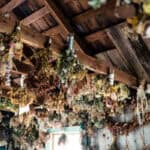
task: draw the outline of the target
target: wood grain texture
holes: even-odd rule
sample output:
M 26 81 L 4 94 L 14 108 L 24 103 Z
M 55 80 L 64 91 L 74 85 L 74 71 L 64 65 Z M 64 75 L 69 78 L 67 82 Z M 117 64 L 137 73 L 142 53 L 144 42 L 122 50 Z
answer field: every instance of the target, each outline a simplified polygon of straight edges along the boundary
M 46 7 L 43 7 L 40 9 L 36 11 L 27 17 L 22 20 L 21 23 L 22 24 L 26 26 L 29 25 L 34 22 L 45 16 L 45 15 L 49 13 L 49 9 L 45 6 Z
M 20 5 L 27 0 L 11 0 L 10 2 L 3 6 L 0 10 L 0 14 L 8 13 L 12 11 L 12 10 Z
M 16 24 L 15 21 L 10 22 L 10 18 L 8 18 L 0 17 L 0 32 L 3 33 L 11 34 L 12 33 L 14 29 Z
M 52 37 L 50 36 L 55 36 L 62 31 L 59 30 L 61 30 L 61 26 L 57 25 L 57 26 L 51 28 L 46 31 L 43 32 L 44 35 L 48 36 Z
M 144 79 L 142 78 L 149 80 L 149 74 L 147 74 L 146 68 L 143 66 L 140 60 L 141 58 L 139 56 L 143 54 L 141 52 L 140 55 L 137 55 L 137 51 L 140 52 L 144 50 L 141 46 L 141 42 L 139 40 L 138 42 L 136 41 L 137 37 L 132 37 L 132 43 L 130 37 L 127 36 L 124 29 L 126 28 L 126 24 L 120 24 L 120 25 L 112 27 L 111 28 L 107 30 L 109 36 L 112 40 L 116 46 L 119 52 L 122 56 L 123 60 L 124 58 L 124 63 L 127 65 L 128 69 L 132 72 L 134 72 L 134 75 L 138 77 L 140 79 Z
M 40 33 L 33 31 L 31 31 L 33 30 L 29 28 L 24 26 L 21 26 L 20 39 L 22 42 L 30 46 L 37 48 L 44 48 L 46 43 L 47 43 L 48 38 Z

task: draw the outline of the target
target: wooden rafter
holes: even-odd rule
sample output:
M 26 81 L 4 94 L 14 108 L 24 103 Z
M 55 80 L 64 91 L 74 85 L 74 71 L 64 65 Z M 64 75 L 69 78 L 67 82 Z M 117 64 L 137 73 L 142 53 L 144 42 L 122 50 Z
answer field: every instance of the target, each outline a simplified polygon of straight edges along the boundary
M 59 25 L 56 26 L 51 28 L 46 31 L 43 32 L 44 35 L 52 37 L 58 35 L 56 34 L 60 33 L 61 29 L 61 26 Z
M 104 16 L 107 8 L 107 11 L 110 11 L 113 16 L 113 12 L 112 14 L 113 11 L 114 13 L 115 5 L 116 0 L 111 0 L 110 2 L 109 0 L 107 4 L 102 6 L 101 8 L 97 9 L 91 9 L 87 11 L 85 11 L 85 12 L 74 17 L 73 20 L 74 22 L 79 23 L 83 22 L 89 18 L 91 18 L 97 16 L 97 14 L 102 14 L 100 15 Z
M 62 29 L 68 34 L 73 33 L 75 34 L 75 47 L 77 51 L 76 52 L 79 59 L 81 63 L 82 63 L 88 68 L 91 70 L 92 70 L 97 73 L 106 74 L 108 74 L 110 67 L 110 66 L 106 64 L 106 63 L 102 61 L 98 61 L 98 60 L 92 57 L 85 54 L 83 50 L 86 48 L 83 44 L 82 41 L 77 35 L 69 24 L 69 22 L 64 16 L 57 6 L 56 5 L 52 0 L 44 0 L 45 3 L 49 8 L 51 14 L 56 20 L 59 25 L 61 25 Z M 137 86 L 137 80 L 134 76 L 130 75 L 129 74 L 119 70 L 117 68 L 113 68 L 113 69 L 115 72 L 115 80 L 123 82 L 129 85 L 130 86 Z
M 43 17 L 47 14 L 49 13 L 49 9 L 45 6 L 40 9 L 36 11 L 27 17 L 22 20 L 21 23 L 22 24 L 26 26 L 29 25 L 34 22 Z
M 20 38 L 22 42 L 30 46 L 37 48 L 44 48 L 46 43 L 47 43 L 48 39 L 48 38 L 40 33 L 36 32 L 29 28 L 24 26 L 21 26 Z
M 143 78 L 149 80 L 149 74 L 148 76 L 147 71 L 150 71 L 150 70 L 145 70 L 143 66 L 143 61 L 140 62 L 140 57 L 139 57 L 136 55 L 141 52 L 141 42 L 136 42 L 136 46 L 137 47 L 133 46 L 132 45 L 133 42 L 134 44 L 137 38 L 136 37 L 129 37 L 131 36 L 131 34 L 128 38 L 127 32 L 128 34 L 127 25 L 124 23 L 117 26 L 114 26 L 108 29 L 107 28 L 107 32 L 109 36 L 110 37 L 117 48 L 119 52 L 123 57 L 124 55 L 124 60 L 127 65 L 128 63 L 128 69 L 129 67 L 131 71 L 133 70 L 137 71 L 135 72 L 138 77 L 142 79 Z M 130 39 L 131 38 L 133 40 L 132 43 L 131 44 Z M 147 56 L 145 57 L 150 57 L 150 56 L 148 53 Z M 135 53 L 138 51 L 140 51 L 137 54 Z M 138 43 L 140 43 L 139 45 L 138 47 Z M 148 52 L 148 50 L 146 51 Z
M 0 10 L 0 14 L 3 14 L 11 12 L 12 10 L 20 5 L 27 0 L 11 0 L 10 2 L 3 6 Z
M 108 50 L 116 48 L 115 47 L 111 40 L 109 38 L 106 32 L 104 30 L 102 31 L 98 31 L 90 34 L 84 37 L 85 41 L 87 41 L 89 43 L 94 43 L 95 41 L 99 41 L 99 44 L 106 48 Z
M 102 23 L 108 24 L 108 20 L 110 20 L 112 26 L 112 22 L 114 24 L 118 23 L 119 20 L 128 18 L 129 17 L 135 16 L 136 12 L 136 10 L 134 6 L 132 5 L 120 6 L 116 8 L 116 0 L 111 0 L 106 3 L 108 4 L 103 5 L 101 8 L 97 9 L 91 9 L 83 13 L 78 15 L 73 18 L 73 22 L 76 22 L 74 23 L 79 24 L 83 22 L 83 23 L 89 19 L 97 16 L 97 19 L 101 17 L 102 17 L 103 22 Z
M 13 61 L 16 67 L 17 71 L 16 72 L 20 72 L 22 74 L 28 74 L 30 72 L 34 70 L 34 66 L 32 65 L 26 64 L 16 59 L 13 59 Z M 15 70 L 13 71 L 15 72 Z
M 5 33 L 9 34 L 13 32 L 15 26 L 15 22 L 10 22 L 10 19 L 8 18 L 0 17 L 0 31 L 1 33 Z

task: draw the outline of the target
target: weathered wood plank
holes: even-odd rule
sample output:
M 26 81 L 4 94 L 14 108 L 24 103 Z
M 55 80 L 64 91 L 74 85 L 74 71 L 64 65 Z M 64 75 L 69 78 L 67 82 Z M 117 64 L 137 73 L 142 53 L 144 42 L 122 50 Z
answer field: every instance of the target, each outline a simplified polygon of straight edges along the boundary
M 99 31 L 95 32 L 84 37 L 85 41 L 88 43 L 95 43 L 93 42 L 98 41 L 98 49 L 102 51 L 105 50 L 109 50 L 115 48 L 114 44 L 112 42 L 109 38 L 106 32 L 104 31 Z
M 125 32 L 124 27 L 126 27 L 126 24 L 120 24 L 120 25 L 112 27 L 108 29 L 107 30 L 109 36 L 112 40 L 113 42 L 116 46 L 122 56 L 130 71 L 134 71 L 136 76 L 140 79 L 144 78 L 147 79 L 150 77 L 147 74 L 147 73 L 139 60 L 139 59 L 136 54 L 135 52 L 135 48 L 133 48 Z
M 44 35 L 48 36 L 52 37 L 50 36 L 55 36 L 61 32 L 60 29 L 61 31 L 61 26 L 57 25 L 57 26 L 51 28 L 46 31 L 43 32 Z
M 83 0 L 79 1 L 79 2 L 84 10 L 86 10 L 90 7 L 88 3 L 88 0 Z
M 110 25 L 114 24 L 112 23 L 116 23 L 121 19 L 125 19 L 129 17 L 135 16 L 136 12 L 136 8 L 132 5 L 119 6 L 116 10 L 116 0 L 112 0 L 110 1 L 109 1 L 104 5 L 98 9 L 91 9 L 74 17 L 73 20 L 76 24 L 80 24 L 84 22 L 89 19 L 97 16 L 97 21 L 102 23 L 101 24 L 98 25 L 103 26 L 105 25 L 100 25 L 102 24 L 106 24 L 107 26 L 108 22 L 108 19 L 111 24 Z
M 49 9 L 45 6 L 40 9 L 36 11 L 27 17 L 22 20 L 21 23 L 22 24 L 26 26 L 27 26 L 36 21 L 43 17 L 47 14 L 49 13 Z
M 34 69 L 34 67 L 32 65 L 26 64 L 16 59 L 13 59 L 13 61 L 17 70 L 16 73 L 20 72 L 20 73 L 24 74 L 22 73 L 27 74 L 33 71 Z M 16 72 L 14 71 L 13 71 L 14 73 Z
M 91 9 L 85 12 L 74 17 L 73 20 L 76 24 L 77 23 L 85 22 L 85 20 L 88 20 L 86 19 L 94 17 L 100 14 L 104 17 L 105 16 L 106 18 L 105 13 L 106 15 L 106 9 L 108 14 L 108 11 L 111 12 L 112 16 L 114 16 L 113 11 L 114 13 L 116 0 L 110 0 L 112 1 L 107 1 L 109 2 L 105 5 L 104 5 L 98 9 Z
M 12 33 L 15 27 L 15 22 L 10 22 L 10 19 L 9 18 L 1 17 L 0 18 L 0 31 L 1 33 L 5 33 L 9 34 Z
M 149 77 L 149 82 L 150 80 L 150 51 L 149 49 L 144 42 L 144 41 L 140 35 L 136 38 L 138 39 L 133 39 L 129 37 L 129 40 L 133 49 L 134 49 L 135 53 L 144 69 L 146 70 L 144 71 L 148 73 L 147 74 Z
M 37 48 L 44 48 L 46 43 L 47 43 L 48 39 L 48 38 L 40 33 L 36 32 L 29 28 L 24 26 L 21 26 L 20 39 L 22 42 L 30 46 Z
M 138 79 L 133 76 L 116 68 L 109 65 L 104 61 L 101 61 L 94 58 L 85 54 L 85 53 L 81 51 L 77 51 L 78 57 L 80 60 L 80 62 L 86 65 L 88 69 L 89 69 L 97 73 L 103 74 L 106 75 L 108 74 L 110 68 L 112 68 L 114 70 L 115 74 L 115 80 L 118 81 L 122 82 L 132 87 L 137 87 L 138 83 Z
M 27 0 L 12 0 L 0 9 L 0 14 L 8 13 L 12 11 L 12 10 L 20 5 Z
M 100 59 L 103 57 L 105 57 L 105 60 L 108 60 L 105 62 L 111 62 L 112 64 L 112 66 L 117 67 L 117 68 L 132 74 L 136 73 L 134 72 L 130 70 L 129 71 L 128 65 L 127 65 L 122 57 L 122 56 L 119 51 L 118 49 L 113 49 L 111 50 L 102 52 L 96 55 L 97 58 Z

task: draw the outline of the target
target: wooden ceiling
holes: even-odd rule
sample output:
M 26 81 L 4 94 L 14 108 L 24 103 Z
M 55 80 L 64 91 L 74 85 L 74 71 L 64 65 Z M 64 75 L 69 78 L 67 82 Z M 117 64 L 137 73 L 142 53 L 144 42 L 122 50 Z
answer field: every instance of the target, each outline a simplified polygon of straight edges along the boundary
M 44 35 L 49 36 L 52 40 L 52 48 L 57 51 L 64 50 L 66 46 L 67 35 L 73 33 L 75 36 L 75 45 L 80 61 L 87 65 L 90 69 L 98 73 L 108 74 L 108 70 L 113 66 L 116 74 L 116 80 L 124 82 L 129 85 L 133 86 L 137 85 L 137 79 L 139 80 L 143 78 L 150 82 L 149 74 L 150 76 L 150 48 L 149 39 L 144 39 L 140 36 L 137 38 L 131 38 L 126 35 L 122 30 L 127 26 L 124 19 L 135 15 L 135 8 L 131 5 L 124 7 L 119 7 L 116 11 L 115 6 L 115 0 L 109 0 L 107 4 L 98 9 L 95 10 L 89 7 L 88 0 L 80 0 L 82 1 L 74 0 L 10 0 L 12 1 L 4 0 L 0 0 L 0 14 L 10 13 L 13 19 L 18 20 L 21 24 L 30 28 L 34 31 L 39 32 Z M 86 54 L 84 55 L 83 50 Z

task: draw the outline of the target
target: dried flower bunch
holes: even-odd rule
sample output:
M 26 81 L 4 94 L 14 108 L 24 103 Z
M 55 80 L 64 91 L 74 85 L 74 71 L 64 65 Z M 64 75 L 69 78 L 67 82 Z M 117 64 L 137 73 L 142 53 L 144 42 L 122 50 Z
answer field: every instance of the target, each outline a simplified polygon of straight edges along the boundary
M 80 73 L 82 70 L 83 72 L 83 67 L 81 63 L 80 65 L 79 59 L 78 61 L 77 56 L 75 52 L 74 45 L 74 38 L 75 37 L 71 36 L 69 38 L 69 45 L 68 49 L 64 50 L 62 54 L 58 60 L 58 75 L 60 78 L 62 83 L 66 83 L 66 84 L 72 79 L 73 75 Z
M 18 105 L 12 103 L 11 100 L 11 99 L 4 97 L 0 97 L 0 110 L 5 110 L 16 113 L 18 110 Z
M 135 101 L 132 104 L 132 100 L 130 90 L 127 86 L 121 83 L 116 82 L 115 81 L 113 85 L 108 81 L 108 77 L 104 76 L 97 75 L 93 73 L 89 73 L 79 61 L 77 58 L 76 53 L 73 42 L 73 37 L 71 36 L 69 40 L 69 45 L 67 49 L 63 51 L 59 58 L 54 56 L 50 47 L 43 49 L 34 50 L 34 54 L 29 58 L 33 63 L 35 70 L 26 78 L 27 86 L 25 87 L 12 87 L 4 92 L 2 89 L 2 93 L 6 98 L 1 102 L 0 109 L 18 109 L 18 107 L 22 107 L 29 105 L 33 107 L 38 112 L 33 114 L 32 111 L 28 114 L 21 115 L 17 117 L 12 118 L 12 128 L 14 131 L 15 136 L 20 137 L 22 142 L 26 144 L 31 144 L 38 142 L 38 137 L 43 138 L 45 134 L 45 130 L 49 128 L 79 125 L 85 129 L 98 129 L 104 127 L 108 123 L 110 118 L 124 113 L 126 107 L 132 106 L 132 111 L 136 111 L 136 105 L 139 101 Z M 3 36 L 1 41 L 7 41 L 11 45 L 5 44 L 1 44 L 7 46 L 6 53 L 8 55 L 5 60 L 5 55 L 2 55 L 2 60 L 8 61 L 9 56 L 9 52 L 13 52 L 13 57 L 21 61 L 23 56 L 23 45 L 14 35 L 14 41 L 12 35 L 11 40 L 3 40 L 4 36 Z M 117 124 L 113 125 L 110 121 L 110 128 L 115 132 L 121 130 L 118 132 L 124 133 L 127 127 L 129 128 L 133 122 L 134 126 L 135 128 L 138 122 L 136 117 L 131 124 L 126 125 L 122 124 L 118 125 Z M 7 73 L 0 72 L 2 76 L 0 82 L 2 86 L 5 82 L 5 74 Z M 142 120 L 149 121 L 148 116 Z M 9 62 L 9 68 L 13 68 Z M 8 72 L 11 74 L 11 71 Z M 9 79 L 11 78 L 9 75 Z M 140 106 L 140 110 L 142 110 Z M 39 113 L 39 109 L 41 112 Z M 35 121 L 37 118 L 37 122 Z M 26 135 L 30 134 L 30 136 Z

